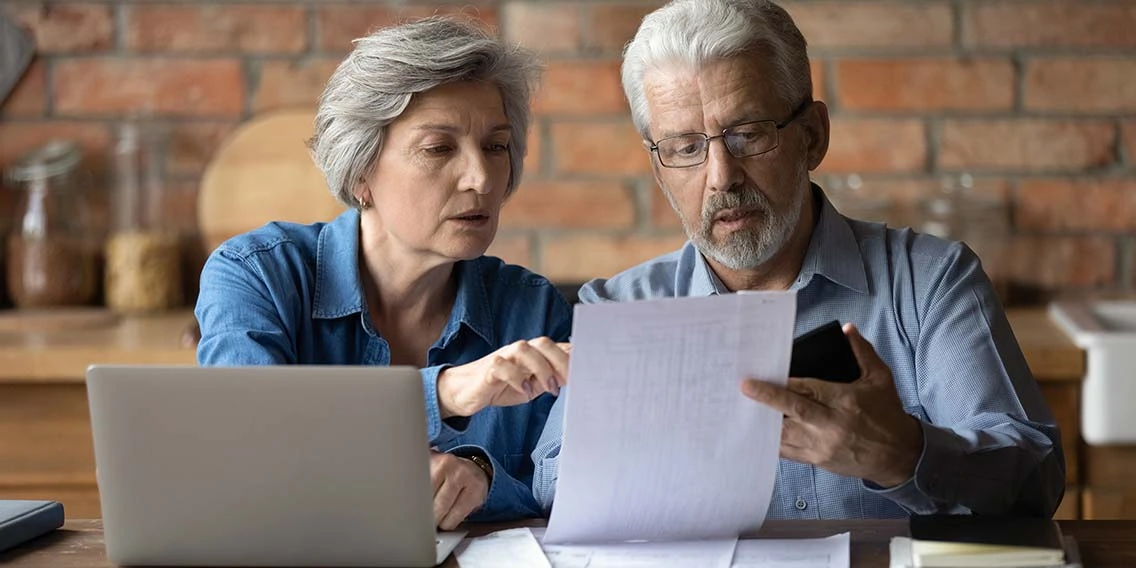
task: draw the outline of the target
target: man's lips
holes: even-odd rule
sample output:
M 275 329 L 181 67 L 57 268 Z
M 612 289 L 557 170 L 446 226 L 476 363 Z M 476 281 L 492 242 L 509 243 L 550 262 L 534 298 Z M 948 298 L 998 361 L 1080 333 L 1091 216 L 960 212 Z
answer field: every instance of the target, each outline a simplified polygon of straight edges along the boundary
M 714 222 L 732 222 L 742 220 L 756 215 L 760 210 L 756 207 L 744 207 L 725 209 L 716 213 L 713 218 Z

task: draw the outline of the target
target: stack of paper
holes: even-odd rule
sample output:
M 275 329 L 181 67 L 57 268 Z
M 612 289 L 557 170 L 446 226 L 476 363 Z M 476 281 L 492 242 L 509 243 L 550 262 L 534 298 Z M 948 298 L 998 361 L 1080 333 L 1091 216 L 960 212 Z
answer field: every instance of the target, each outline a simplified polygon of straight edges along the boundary
M 1059 527 L 1054 521 L 1046 519 L 1030 519 L 961 515 L 912 516 L 910 523 L 911 539 L 898 539 L 892 545 L 893 566 L 909 565 L 915 568 L 956 567 L 960 568 L 1043 567 L 1060 566 L 1066 563 L 1063 538 Z M 910 562 L 902 562 L 906 558 L 910 558 Z

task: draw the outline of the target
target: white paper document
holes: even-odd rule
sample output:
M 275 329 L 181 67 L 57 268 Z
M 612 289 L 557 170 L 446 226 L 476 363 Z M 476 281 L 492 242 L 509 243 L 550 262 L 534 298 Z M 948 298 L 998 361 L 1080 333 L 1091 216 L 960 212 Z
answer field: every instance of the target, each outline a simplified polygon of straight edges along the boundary
M 733 568 L 850 568 L 850 533 L 842 533 L 831 537 L 812 539 L 750 539 L 738 541 L 732 565 Z
M 794 292 L 761 292 L 576 306 L 573 333 L 573 347 L 556 497 L 545 539 L 545 544 L 589 544 L 635 540 L 678 541 L 731 538 L 759 529 L 768 508 L 777 469 L 782 414 L 747 398 L 740 392 L 741 379 L 752 376 L 783 385 L 787 379 L 795 314 Z
M 643 542 L 585 545 L 559 545 L 543 543 L 542 547 L 553 568 L 730 568 L 735 552 L 736 538 L 679 542 Z M 538 540 L 543 540 L 544 529 L 535 528 L 531 531 Z
M 540 544 L 528 528 L 518 528 L 494 532 L 484 536 L 467 539 L 455 549 L 454 554 L 461 568 L 551 568 L 550 564 L 541 548 Z

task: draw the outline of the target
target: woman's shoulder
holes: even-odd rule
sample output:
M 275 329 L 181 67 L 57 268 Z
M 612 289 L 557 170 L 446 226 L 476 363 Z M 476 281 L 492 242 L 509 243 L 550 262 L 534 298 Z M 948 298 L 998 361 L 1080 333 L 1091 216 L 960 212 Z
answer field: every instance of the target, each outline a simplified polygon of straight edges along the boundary
M 279 221 L 273 221 L 253 230 L 237 235 L 226 240 L 218 246 L 217 252 L 228 255 L 244 258 L 283 247 L 297 247 L 301 249 L 315 249 L 319 234 L 325 223 L 301 224 Z
M 555 291 L 555 287 L 549 279 L 522 266 L 508 263 L 497 257 L 485 255 L 471 261 L 481 274 L 488 289 L 496 287 L 530 289 L 537 291 L 548 289 Z

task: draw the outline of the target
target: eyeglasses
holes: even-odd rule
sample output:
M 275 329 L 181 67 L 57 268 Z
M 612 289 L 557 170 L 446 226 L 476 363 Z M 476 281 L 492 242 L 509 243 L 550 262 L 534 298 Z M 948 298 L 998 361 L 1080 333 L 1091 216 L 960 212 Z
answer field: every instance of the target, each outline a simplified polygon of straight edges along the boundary
M 668 168 L 685 168 L 701 165 L 707 160 L 710 143 L 716 139 L 722 139 L 729 153 L 736 158 L 751 157 L 774 150 L 779 145 L 779 131 L 800 117 L 814 101 L 806 99 L 793 113 L 788 119 L 781 123 L 771 120 L 765 120 L 743 123 L 724 129 L 720 135 L 711 136 L 701 133 L 691 133 L 668 137 L 657 141 L 650 147 L 650 151 L 655 152 L 661 165 Z

